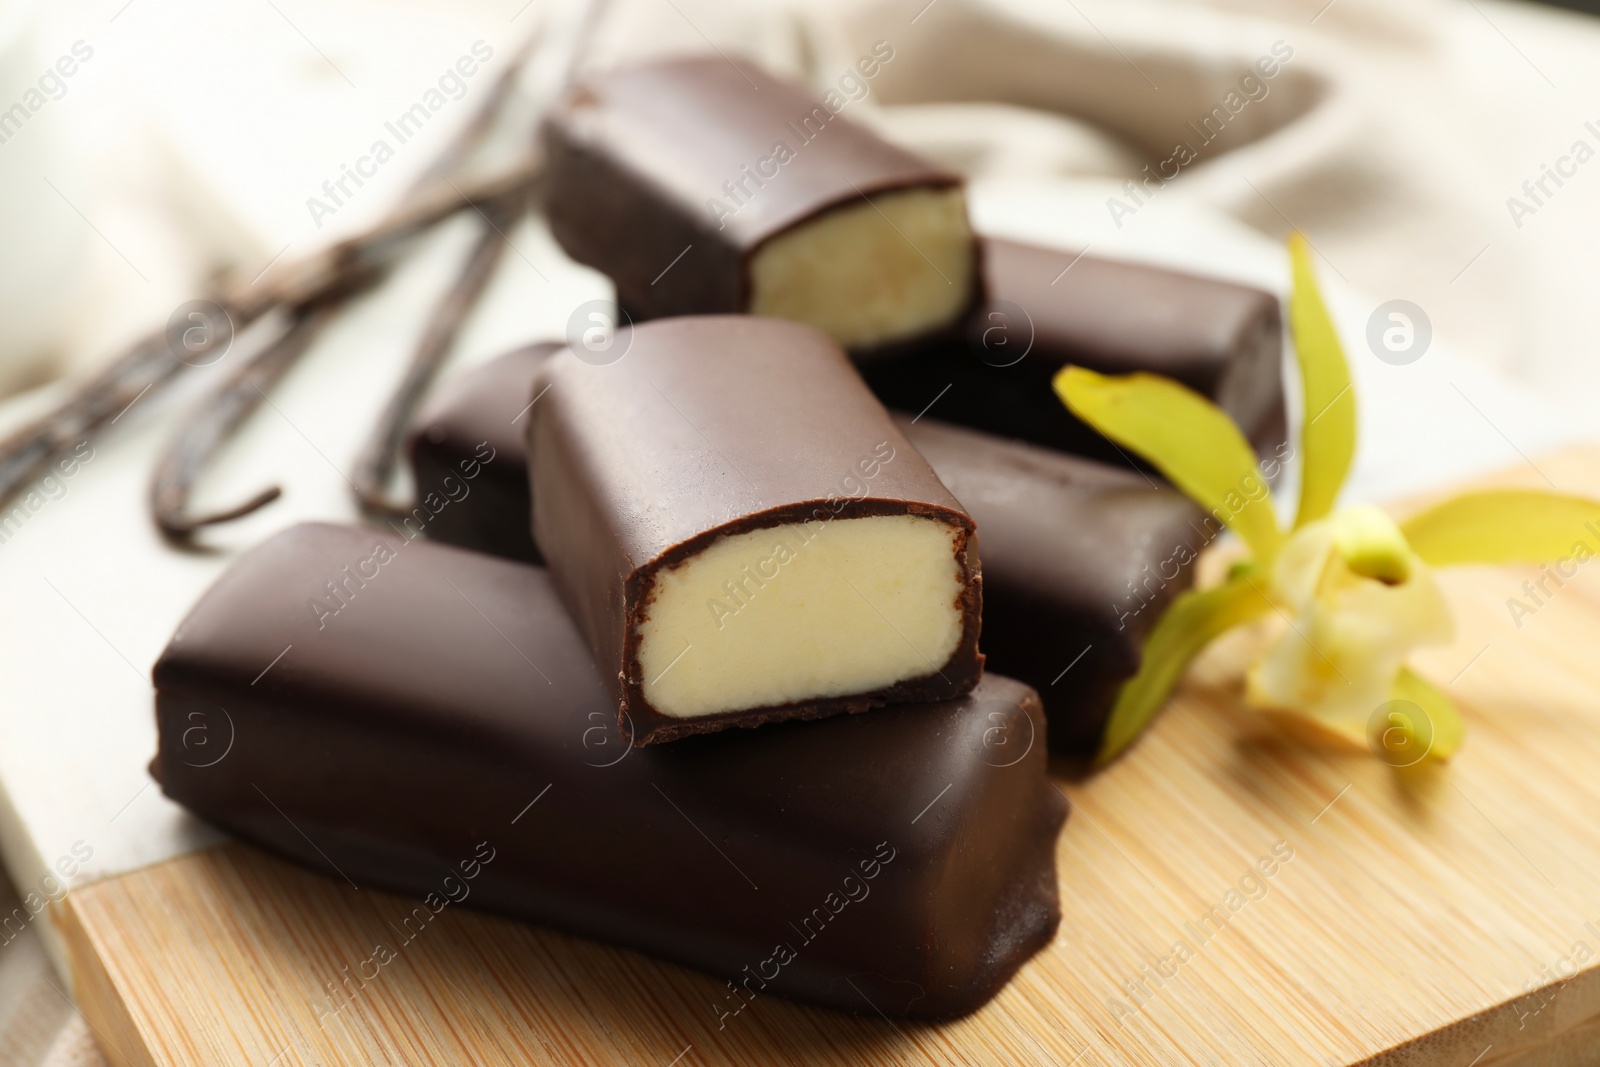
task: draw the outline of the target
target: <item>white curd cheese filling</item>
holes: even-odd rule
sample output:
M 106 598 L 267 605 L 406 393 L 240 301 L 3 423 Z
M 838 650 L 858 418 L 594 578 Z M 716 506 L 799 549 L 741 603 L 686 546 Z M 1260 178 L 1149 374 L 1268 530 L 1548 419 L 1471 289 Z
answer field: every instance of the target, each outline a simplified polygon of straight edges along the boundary
M 806 700 L 870 692 L 940 671 L 960 644 L 964 622 L 958 601 L 963 591 L 962 570 L 955 555 L 962 531 L 944 522 L 913 514 L 839 519 L 767 528 L 720 538 L 704 550 L 655 576 L 637 648 L 645 698 L 663 715 L 692 718 Z
M 967 307 L 973 281 L 973 241 L 961 189 L 921 189 L 886 194 L 827 212 L 768 241 L 751 257 L 751 314 L 803 322 L 824 330 L 846 347 L 866 347 L 920 334 L 951 321 Z

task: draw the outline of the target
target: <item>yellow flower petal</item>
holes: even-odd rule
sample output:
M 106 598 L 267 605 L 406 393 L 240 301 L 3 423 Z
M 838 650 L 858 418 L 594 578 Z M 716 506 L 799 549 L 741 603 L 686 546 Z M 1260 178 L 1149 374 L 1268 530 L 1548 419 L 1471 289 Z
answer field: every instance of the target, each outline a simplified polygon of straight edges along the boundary
M 1071 411 L 1102 434 L 1147 459 L 1178 488 L 1238 533 L 1264 566 L 1273 558 L 1282 540 L 1268 486 L 1257 469 L 1255 455 L 1234 421 L 1211 401 L 1169 378 L 1141 373 L 1115 377 L 1104 376 L 1082 367 L 1068 366 L 1053 379 L 1056 392 Z
M 1408 722 L 1403 716 L 1393 720 L 1393 726 L 1404 734 L 1405 747 L 1421 752 L 1418 758 L 1446 760 L 1458 750 L 1465 736 L 1465 723 L 1451 700 L 1409 668 L 1402 667 L 1397 674 L 1393 688 L 1393 699 L 1408 701 L 1418 706 L 1426 717 L 1423 723 Z
M 1289 316 L 1304 395 L 1302 438 L 1302 482 L 1296 528 L 1322 518 L 1331 511 L 1351 465 L 1356 443 L 1356 405 L 1348 369 L 1340 343 L 1317 287 L 1306 240 L 1296 233 L 1289 242 L 1293 276 Z
M 1584 556 L 1600 554 L 1600 502 L 1579 497 L 1533 490 L 1492 490 L 1464 494 L 1442 502 L 1407 520 L 1400 527 L 1416 554 L 1433 567 L 1479 563 L 1552 562 L 1573 554 L 1579 547 Z
M 1140 671 L 1123 686 L 1109 719 L 1095 764 L 1103 766 L 1128 746 L 1145 728 L 1164 703 L 1192 659 L 1217 636 L 1270 610 L 1270 603 L 1247 578 L 1242 577 L 1205 591 L 1188 590 L 1176 598 L 1157 622 L 1146 643 Z

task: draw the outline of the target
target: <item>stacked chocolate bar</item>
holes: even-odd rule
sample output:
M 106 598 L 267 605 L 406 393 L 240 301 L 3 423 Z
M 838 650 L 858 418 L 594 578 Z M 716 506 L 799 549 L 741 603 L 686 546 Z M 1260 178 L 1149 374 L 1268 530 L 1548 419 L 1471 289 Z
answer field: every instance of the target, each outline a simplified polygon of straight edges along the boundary
M 292 528 L 241 558 L 188 615 L 155 668 L 160 749 L 153 769 L 168 795 L 238 835 L 363 884 L 425 894 L 463 861 L 474 864 L 476 904 L 685 963 L 726 980 L 719 1024 L 767 991 L 861 1012 L 943 1018 L 979 1008 L 1052 936 L 1059 919 L 1053 845 L 1067 806 L 1048 776 L 1046 746 L 1082 751 L 1094 745 L 1119 686 L 1138 669 L 1143 638 L 1217 528 L 1175 492 L 1129 466 L 1097 462 L 1106 446 L 1049 398 L 1049 374 L 1066 363 L 1168 372 L 1217 397 L 1267 450 L 1282 427 L 1272 298 L 1199 279 L 1084 259 L 1042 284 L 1026 264 L 1055 254 L 973 238 L 959 181 L 850 124 L 833 105 L 744 63 L 715 57 L 652 64 L 606 75 L 574 93 L 547 121 L 549 220 L 569 254 L 608 273 L 636 318 L 607 359 L 554 342 L 521 348 L 454 383 L 419 419 L 410 444 L 419 505 L 385 530 L 317 525 Z M 221 761 L 190 744 L 196 726 L 226 714 L 235 740 Z M 1027 350 L 1010 349 L 982 324 L 1023 308 Z

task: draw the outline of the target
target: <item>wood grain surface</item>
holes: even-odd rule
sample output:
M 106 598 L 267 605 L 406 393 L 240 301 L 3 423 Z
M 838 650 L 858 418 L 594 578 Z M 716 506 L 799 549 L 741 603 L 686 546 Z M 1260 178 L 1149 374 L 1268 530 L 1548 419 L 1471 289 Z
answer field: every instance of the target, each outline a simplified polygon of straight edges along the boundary
M 1442 769 L 1397 771 L 1371 756 L 1288 732 L 1239 704 L 1236 668 L 1258 634 L 1232 634 L 1196 666 L 1175 702 L 1129 756 L 1090 780 L 1058 779 L 1075 806 L 1058 850 L 1064 919 L 1056 939 L 984 1010 L 951 1024 L 921 1025 L 809 1009 L 768 997 L 717 1028 L 718 981 L 630 953 L 451 906 L 370 979 L 348 978 L 412 905 L 308 873 L 240 844 L 225 845 L 72 892 L 56 919 L 70 949 L 79 1002 L 108 1059 L 117 1064 L 640 1064 L 1054 1063 L 1059 1064 L 1435 1064 L 1447 1067 L 1600 1063 L 1600 561 L 1587 564 L 1517 621 L 1507 605 L 1538 568 L 1468 568 L 1444 573 L 1460 631 L 1453 644 L 1420 654 L 1416 665 L 1461 704 L 1470 732 L 1459 756 Z M 1600 448 L 1541 458 L 1497 480 L 1600 495 Z

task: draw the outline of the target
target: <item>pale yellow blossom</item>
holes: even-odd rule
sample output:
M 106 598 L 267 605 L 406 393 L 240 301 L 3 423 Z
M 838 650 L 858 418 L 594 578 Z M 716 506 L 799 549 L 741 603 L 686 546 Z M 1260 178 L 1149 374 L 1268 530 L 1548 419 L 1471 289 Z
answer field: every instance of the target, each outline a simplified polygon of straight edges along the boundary
M 1248 671 L 1246 699 L 1252 706 L 1300 712 L 1342 735 L 1364 741 L 1370 716 L 1391 699 L 1397 675 L 1414 648 L 1448 642 L 1453 637 L 1453 616 L 1430 568 L 1413 554 L 1392 521 L 1375 507 L 1351 507 L 1295 530 L 1272 566 L 1266 593 L 1290 622 Z

